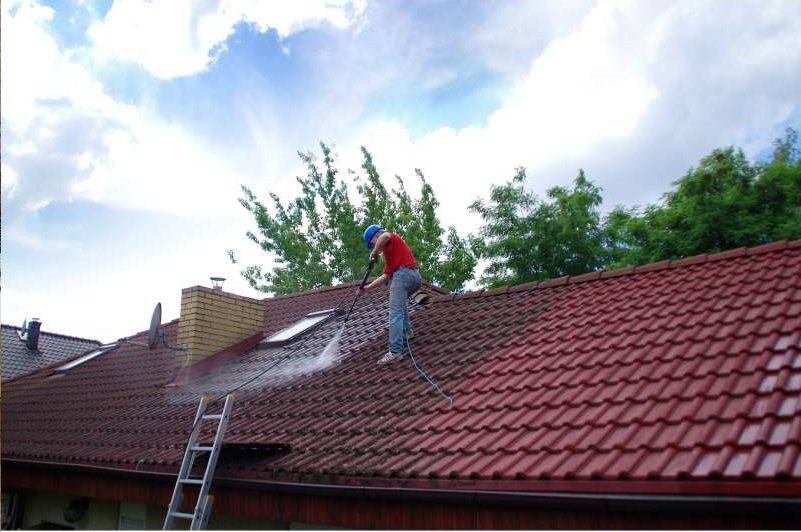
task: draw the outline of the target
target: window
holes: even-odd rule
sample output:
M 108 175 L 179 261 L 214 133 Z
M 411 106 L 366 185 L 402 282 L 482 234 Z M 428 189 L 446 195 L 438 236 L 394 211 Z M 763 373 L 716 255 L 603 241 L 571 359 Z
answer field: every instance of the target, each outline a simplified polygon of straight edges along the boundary
M 114 343 L 110 344 L 104 345 L 96 349 L 55 369 L 54 372 L 59 373 L 68 371 L 82 364 L 99 356 L 116 348 L 118 344 Z
M 147 507 L 143 504 L 127 502 L 120 502 L 119 511 L 118 530 L 146 530 L 146 521 Z
M 303 333 L 309 331 L 333 315 L 337 313 L 339 309 L 328 309 L 326 310 L 310 313 L 288 327 L 280 331 L 261 341 L 259 345 L 274 345 L 278 346 L 286 344 Z

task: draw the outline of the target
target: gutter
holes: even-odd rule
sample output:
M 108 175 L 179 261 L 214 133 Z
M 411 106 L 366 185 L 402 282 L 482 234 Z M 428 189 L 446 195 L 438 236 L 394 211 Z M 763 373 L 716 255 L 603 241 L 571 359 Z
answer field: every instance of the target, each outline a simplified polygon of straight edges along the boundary
M 430 488 L 344 486 L 332 484 L 312 484 L 259 480 L 245 480 L 226 478 L 218 478 L 213 482 L 218 486 L 253 489 L 300 495 L 310 495 L 413 502 L 435 502 L 484 506 L 519 506 L 574 510 L 587 509 L 626 510 L 630 511 L 681 510 L 702 513 L 723 509 L 732 514 L 761 512 L 782 515 L 796 515 L 801 518 L 801 497 L 726 496 L 712 495 L 668 495 L 625 493 L 553 492 L 532 492 Z
M 732 514 L 747 514 L 753 517 L 754 513 L 768 514 L 780 517 L 801 517 L 801 496 L 783 496 L 703 495 L 626 493 L 561 492 L 439 488 L 342 485 L 327 483 L 311 483 L 215 477 L 212 486 L 287 494 L 376 500 L 380 501 L 435 502 L 476 506 L 518 506 L 573 510 L 605 510 L 639 512 L 674 510 L 692 513 L 726 512 Z M 6 464 L 45 469 L 92 473 L 132 479 L 155 481 L 174 484 L 176 473 L 145 471 L 131 469 L 55 462 L 2 459 Z

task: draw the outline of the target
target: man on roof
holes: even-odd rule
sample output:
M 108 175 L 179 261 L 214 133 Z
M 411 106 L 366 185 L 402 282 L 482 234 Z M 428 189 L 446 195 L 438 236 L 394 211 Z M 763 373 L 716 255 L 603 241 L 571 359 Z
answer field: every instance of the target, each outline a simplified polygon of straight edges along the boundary
M 411 338 L 412 332 L 407 305 L 408 295 L 421 288 L 422 280 L 413 253 L 404 239 L 395 233 L 385 230 L 382 226 L 374 224 L 367 227 L 363 235 L 365 243 L 370 251 L 370 263 L 375 262 L 379 254 L 384 254 L 385 264 L 382 274 L 362 289 L 367 290 L 390 283 L 389 318 L 389 351 L 377 363 L 386 364 L 401 359 L 404 354 L 404 340 Z

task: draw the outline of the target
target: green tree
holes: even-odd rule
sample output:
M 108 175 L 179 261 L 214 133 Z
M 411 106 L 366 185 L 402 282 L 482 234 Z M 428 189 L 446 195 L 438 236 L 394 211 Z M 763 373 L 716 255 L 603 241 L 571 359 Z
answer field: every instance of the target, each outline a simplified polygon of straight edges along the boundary
M 604 234 L 602 229 L 599 209 L 602 199 L 599 188 L 586 178 L 584 171 L 580 170 L 573 183 L 573 188 L 553 187 L 546 192 L 547 200 L 543 201 L 524 187 L 526 173 L 524 168 L 518 168 L 512 179 L 504 185 L 492 187 L 489 201 L 477 200 L 468 208 L 481 216 L 483 224 L 479 231 L 479 237 L 474 239 L 476 251 L 488 263 L 480 281 L 483 286 L 492 287 L 583 273 L 603 267 L 607 259 L 604 247 Z
M 755 192 L 757 199 L 757 209 L 764 214 L 764 220 L 761 225 L 760 241 L 765 242 L 776 240 L 801 238 L 801 151 L 798 146 L 798 131 L 788 127 L 784 138 L 775 140 L 773 156 L 769 163 L 758 166 L 758 179 L 755 184 Z
M 239 201 L 254 217 L 259 234 L 249 231 L 245 235 L 263 250 L 273 255 L 275 264 L 269 272 L 258 265 L 247 266 L 241 273 L 251 286 L 263 292 L 283 294 L 323 287 L 360 278 L 366 268 L 367 252 L 362 239 L 362 231 L 369 223 L 378 223 L 390 230 L 401 234 L 413 250 L 424 279 L 449 290 L 459 290 L 472 278 L 476 260 L 465 239 L 460 238 L 453 227 L 448 228 L 447 238 L 436 214 L 439 205 L 432 188 L 418 168 L 415 172 L 421 186 L 418 200 L 413 199 L 401 178 L 396 176 L 397 188 L 387 191 L 367 149 L 362 146 L 364 178 L 350 172 L 360 197 L 358 204 L 349 198 L 348 183 L 340 177 L 330 147 L 321 142 L 322 169 L 312 153 L 298 153 L 307 170 L 307 176 L 296 178 L 302 194 L 285 205 L 275 193 L 268 193 L 272 209 L 264 205 L 248 187 L 242 185 L 243 196 Z M 228 251 L 230 259 L 235 262 L 233 251 Z
M 711 253 L 743 246 L 752 246 L 776 240 L 801 238 L 801 164 L 797 147 L 797 131 L 788 128 L 785 138 L 775 140 L 772 159 L 765 163 L 751 164 L 741 150 L 733 147 L 714 150 L 700 161 L 699 165 L 674 183 L 675 189 L 665 194 L 660 203 L 647 206 L 642 212 L 636 208 L 616 207 L 605 220 L 605 241 L 614 265 L 639 264 L 666 259 L 674 259 L 702 253 Z

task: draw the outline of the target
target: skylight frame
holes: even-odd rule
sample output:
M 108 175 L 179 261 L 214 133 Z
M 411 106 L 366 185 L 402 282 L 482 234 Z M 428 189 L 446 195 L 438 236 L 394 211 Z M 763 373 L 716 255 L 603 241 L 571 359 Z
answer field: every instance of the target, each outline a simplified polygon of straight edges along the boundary
M 100 346 L 92 351 L 77 358 L 58 367 L 53 370 L 53 374 L 63 374 L 83 364 L 100 356 L 117 348 L 119 345 L 117 342 Z
M 273 334 L 269 337 L 259 342 L 259 345 L 266 346 L 282 346 L 287 344 L 306 333 L 312 330 L 341 310 L 337 308 L 322 310 L 308 313 L 288 326 Z

